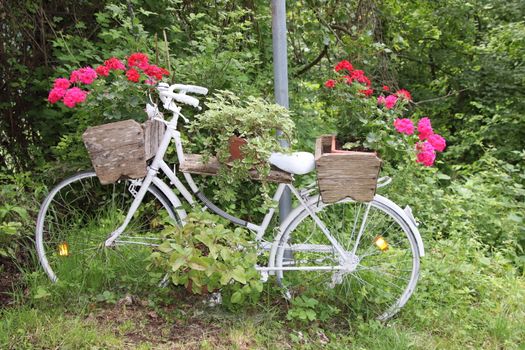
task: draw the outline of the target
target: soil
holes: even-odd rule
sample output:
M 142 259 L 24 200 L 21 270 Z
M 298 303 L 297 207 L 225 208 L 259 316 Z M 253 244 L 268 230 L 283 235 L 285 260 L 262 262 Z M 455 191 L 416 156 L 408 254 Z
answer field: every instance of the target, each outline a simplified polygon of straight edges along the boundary
M 11 266 L 6 264 L 0 259 L 0 265 L 2 265 L 2 269 L 0 271 L 0 309 L 10 306 L 13 302 L 12 295 L 14 287 L 19 282 L 20 278 L 20 274 L 15 268 Z
M 244 340 L 245 344 L 233 343 L 228 334 L 228 329 L 224 327 L 224 323 L 220 324 L 205 314 L 205 307 L 201 306 L 195 307 L 196 302 L 201 304 L 207 300 L 203 297 L 184 297 L 176 305 L 156 306 L 150 306 L 148 301 L 138 299 L 132 296 L 125 296 L 116 305 L 93 309 L 86 319 L 87 322 L 91 322 L 103 328 L 114 330 L 116 335 L 126 338 L 126 345 L 132 348 L 143 343 L 152 345 L 156 349 L 201 349 L 204 342 L 212 348 L 219 348 L 223 349 L 230 348 L 247 349 L 251 348 L 248 340 Z

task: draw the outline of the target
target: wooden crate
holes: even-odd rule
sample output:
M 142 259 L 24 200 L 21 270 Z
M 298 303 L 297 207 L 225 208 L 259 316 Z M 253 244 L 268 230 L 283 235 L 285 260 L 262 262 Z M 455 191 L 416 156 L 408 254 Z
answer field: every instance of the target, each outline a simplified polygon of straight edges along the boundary
M 126 120 L 88 128 L 83 135 L 83 140 L 89 154 L 97 176 L 102 184 L 109 184 L 115 182 L 121 178 L 143 178 L 146 174 L 146 160 L 144 134 L 143 126 L 134 120 Z
M 326 203 L 332 203 L 343 199 L 349 197 L 357 201 L 367 202 L 372 200 L 375 194 L 377 182 L 381 165 L 381 161 L 374 152 L 359 152 L 349 151 L 342 153 L 332 153 L 332 143 L 334 139 L 334 135 L 323 135 L 316 140 L 316 145 L 315 158 L 318 183 L 321 195 L 322 201 Z

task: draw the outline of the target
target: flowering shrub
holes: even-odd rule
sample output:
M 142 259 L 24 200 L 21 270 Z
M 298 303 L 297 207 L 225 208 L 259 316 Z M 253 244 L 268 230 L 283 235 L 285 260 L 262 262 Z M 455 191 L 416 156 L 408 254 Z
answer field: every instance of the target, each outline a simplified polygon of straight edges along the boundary
M 133 90 L 144 92 L 149 87 L 153 86 L 165 76 L 169 76 L 170 73 L 165 69 L 149 63 L 148 55 L 141 53 L 133 53 L 127 59 L 127 65 L 115 57 L 110 58 L 100 65 L 95 68 L 89 67 L 85 67 L 72 71 L 69 78 L 57 78 L 54 82 L 53 87 L 49 92 L 48 101 L 53 104 L 61 101 L 69 108 L 77 107 L 77 104 L 85 102 L 89 95 L 94 94 L 94 95 L 101 94 L 112 99 L 116 97 L 111 90 L 123 91 L 129 89 L 128 96 L 134 96 Z M 128 83 L 138 83 L 145 86 L 130 85 Z M 127 82 L 123 81 L 125 76 Z
M 420 119 L 415 127 L 413 119 L 402 116 L 408 111 L 408 106 L 412 101 L 411 92 L 401 88 L 392 94 L 390 86 L 379 84 L 380 88 L 374 89 L 372 81 L 368 78 L 363 70 L 357 70 L 350 62 L 343 60 L 335 66 L 336 77 L 327 80 L 324 85 L 330 92 L 331 105 L 329 111 L 335 118 L 337 130 L 337 142 L 345 149 L 373 149 L 378 151 L 383 160 L 394 160 L 402 158 L 402 154 L 409 154 L 412 159 L 425 166 L 432 166 L 436 158 L 436 152 L 443 152 L 446 147 L 446 140 L 438 134 L 434 133 L 430 119 L 426 117 Z

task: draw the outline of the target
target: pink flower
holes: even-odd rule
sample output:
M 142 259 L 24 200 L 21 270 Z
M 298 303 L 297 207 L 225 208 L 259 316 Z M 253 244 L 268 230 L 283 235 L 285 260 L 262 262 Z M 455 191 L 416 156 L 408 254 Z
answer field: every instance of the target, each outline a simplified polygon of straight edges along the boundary
M 54 88 L 50 90 L 48 97 L 48 101 L 53 104 L 61 100 L 64 96 L 66 92 L 66 88 L 56 87 L 54 87 Z M 67 79 L 63 79 L 66 80 L 67 82 Z
M 127 62 L 129 67 L 137 67 L 144 70 L 145 69 L 149 66 L 148 60 L 148 56 L 146 54 L 140 53 L 135 53 L 131 55 L 130 55 Z
M 95 70 L 98 75 L 103 76 L 108 76 L 110 71 L 110 69 L 109 67 L 104 65 L 101 65 L 97 67 L 96 66 Z
M 65 92 L 64 99 L 64 103 L 67 107 L 71 108 L 75 107 L 77 103 L 80 103 L 85 101 L 87 94 L 87 92 L 82 90 L 81 89 L 77 87 L 72 87 L 74 88 L 69 89 Z
M 390 91 L 390 88 L 388 86 L 384 85 L 382 87 L 383 91 Z
M 69 88 L 70 84 L 70 82 L 68 79 L 64 78 L 57 78 L 54 82 L 53 87 L 56 88 L 66 89 Z
M 446 141 L 441 135 L 437 134 L 433 134 L 429 136 L 427 140 L 433 147 L 436 151 L 441 152 L 446 148 Z
M 110 70 L 125 70 L 125 66 L 120 60 L 115 57 L 112 57 L 104 62 L 104 65 Z
M 381 95 L 381 97 L 380 95 L 377 99 L 377 104 L 379 105 L 383 105 L 387 102 L 386 101 L 385 97 Z
M 417 129 L 419 133 L 419 135 L 418 136 L 420 140 L 425 140 L 431 135 L 434 133 L 432 128 L 430 119 L 426 117 L 423 117 L 418 123 Z
M 336 83 L 336 81 L 332 79 L 328 79 L 330 80 L 327 80 L 324 84 L 325 87 L 330 88 L 330 89 L 335 87 Z
M 393 95 L 390 95 L 385 98 L 385 105 L 387 109 L 392 109 L 395 105 L 398 99 L 397 96 Z
M 373 93 L 373 89 L 366 89 L 364 90 L 360 90 L 358 91 L 368 97 L 370 97 Z
M 341 70 L 346 70 L 349 72 L 351 72 L 353 70 L 353 66 L 352 65 L 349 61 L 345 60 L 341 60 L 335 67 L 335 71 L 337 72 Z
M 152 78 L 149 78 L 145 80 L 145 84 L 152 86 L 155 86 L 157 82 L 156 80 Z
M 138 82 L 140 78 L 140 75 L 137 70 L 136 70 L 132 68 L 126 72 L 126 76 L 129 81 L 134 82 Z
M 84 67 L 86 68 L 81 68 L 72 72 L 71 74 L 70 81 L 73 83 L 80 82 L 88 85 L 92 83 L 97 78 L 97 74 L 95 70 L 93 68 L 89 67 Z
M 395 94 L 399 97 L 405 98 L 406 100 L 411 101 L 412 101 L 412 98 L 410 92 L 404 89 L 399 89 Z
M 425 141 L 426 142 L 416 144 L 416 152 L 417 150 L 416 158 L 416 162 L 419 163 L 423 164 L 425 166 L 432 166 L 434 163 L 436 155 L 433 147 L 430 143 Z
M 394 120 L 394 126 L 398 132 L 403 133 L 408 135 L 412 135 L 414 132 L 414 127 L 413 123 L 410 119 L 406 118 L 398 119 L 400 118 Z

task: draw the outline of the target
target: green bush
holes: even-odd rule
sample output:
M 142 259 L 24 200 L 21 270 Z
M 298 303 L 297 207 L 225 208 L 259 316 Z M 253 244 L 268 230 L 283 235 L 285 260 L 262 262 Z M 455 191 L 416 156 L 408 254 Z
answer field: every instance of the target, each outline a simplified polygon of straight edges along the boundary
M 176 285 L 183 285 L 190 291 L 197 294 L 208 293 L 224 288 L 232 304 L 242 303 L 246 299 L 257 300 L 263 288 L 259 273 L 254 269 L 257 262 L 257 252 L 254 243 L 250 241 L 249 231 L 239 227 L 230 230 L 218 216 L 205 212 L 199 213 L 193 212 L 185 219 L 186 223 L 183 227 L 172 226 L 165 229 L 162 233 L 164 241 L 151 255 L 152 265 L 164 273 L 170 282 Z
M 41 191 L 41 185 L 35 184 L 32 180 L 29 173 L 20 173 L 16 175 L 0 175 L 0 216 L 0 260 L 6 259 L 11 261 L 16 260 L 22 262 L 27 253 L 23 246 L 28 245 L 28 241 L 34 233 L 34 223 L 33 219 L 38 209 L 34 197 L 38 195 Z

